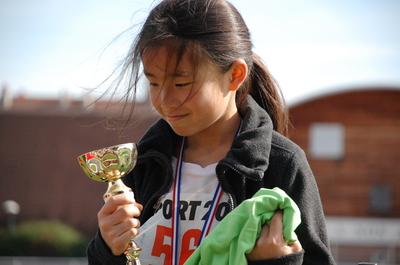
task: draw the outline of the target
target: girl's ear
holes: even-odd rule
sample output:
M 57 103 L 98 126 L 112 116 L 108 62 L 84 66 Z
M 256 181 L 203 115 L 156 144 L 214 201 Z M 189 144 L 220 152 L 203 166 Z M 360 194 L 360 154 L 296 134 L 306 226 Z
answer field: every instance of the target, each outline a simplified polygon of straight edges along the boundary
M 242 59 L 238 59 L 233 62 L 233 63 L 229 71 L 230 75 L 230 85 L 229 90 L 232 91 L 236 91 L 246 79 L 248 68 L 246 62 Z

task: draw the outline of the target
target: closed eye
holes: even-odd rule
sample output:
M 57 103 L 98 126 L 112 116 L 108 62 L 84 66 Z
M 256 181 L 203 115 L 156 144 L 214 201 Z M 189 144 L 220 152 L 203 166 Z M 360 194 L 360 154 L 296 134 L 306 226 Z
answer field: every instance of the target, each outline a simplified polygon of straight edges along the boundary
M 184 83 L 180 84 L 175 84 L 176 87 L 184 87 L 189 85 L 192 83 Z

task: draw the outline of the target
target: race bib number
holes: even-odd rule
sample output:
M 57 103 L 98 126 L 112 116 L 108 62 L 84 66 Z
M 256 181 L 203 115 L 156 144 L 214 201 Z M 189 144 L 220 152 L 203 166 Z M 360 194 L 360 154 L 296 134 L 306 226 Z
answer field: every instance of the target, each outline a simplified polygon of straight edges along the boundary
M 143 264 L 161 265 L 159 264 L 171 265 L 172 245 L 172 210 L 173 204 L 171 198 L 171 194 L 167 194 L 156 214 L 152 217 L 141 227 L 141 233 L 134 239 L 142 248 L 140 259 Z M 180 216 L 179 230 L 178 259 L 180 265 L 183 264 L 196 249 L 201 235 L 202 230 L 212 199 L 212 195 L 208 194 L 187 194 L 183 193 L 181 196 L 179 218 Z M 228 214 L 230 207 L 227 196 L 224 193 L 221 200 L 216 209 L 214 217 L 211 224 L 211 230 Z

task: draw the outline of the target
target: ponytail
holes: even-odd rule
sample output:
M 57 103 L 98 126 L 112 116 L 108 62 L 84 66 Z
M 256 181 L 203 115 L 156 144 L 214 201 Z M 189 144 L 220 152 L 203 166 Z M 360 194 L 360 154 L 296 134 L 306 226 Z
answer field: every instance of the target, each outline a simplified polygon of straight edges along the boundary
M 247 82 L 245 83 L 245 87 L 238 91 L 237 102 L 238 107 L 243 104 L 245 99 L 248 94 L 252 96 L 255 101 L 268 113 L 272 120 L 274 130 L 286 136 L 287 136 L 289 123 L 289 114 L 279 85 L 270 73 L 262 60 L 257 54 L 253 53 L 253 64 L 250 70 Z

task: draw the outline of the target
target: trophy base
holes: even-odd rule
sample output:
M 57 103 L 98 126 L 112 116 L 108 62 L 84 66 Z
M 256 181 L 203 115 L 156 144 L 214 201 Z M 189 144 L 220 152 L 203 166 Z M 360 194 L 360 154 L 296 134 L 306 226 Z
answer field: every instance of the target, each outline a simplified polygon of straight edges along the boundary
M 139 258 L 140 251 L 143 250 L 132 240 L 131 240 L 128 248 L 124 253 L 128 259 L 126 264 L 129 265 L 141 265 Z
M 128 261 L 127 261 L 126 265 L 141 265 L 141 263 L 139 259 L 134 259 L 136 260 Z

